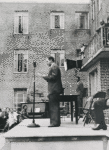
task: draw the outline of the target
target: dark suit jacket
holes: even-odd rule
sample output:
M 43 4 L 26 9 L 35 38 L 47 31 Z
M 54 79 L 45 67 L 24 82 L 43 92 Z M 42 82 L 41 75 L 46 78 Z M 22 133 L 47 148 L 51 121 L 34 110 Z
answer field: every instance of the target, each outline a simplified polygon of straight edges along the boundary
M 80 80 L 77 84 L 77 90 L 76 88 L 77 93 L 80 97 L 81 99 L 83 97 L 83 93 L 84 87 L 82 82 Z
M 5 116 L 5 119 L 8 119 L 8 113 L 6 111 L 2 111 L 1 116 L 3 119 Z
M 60 94 L 61 92 L 62 94 L 62 87 L 61 76 L 61 72 L 59 67 L 54 63 L 50 68 L 49 71 L 48 76 L 43 77 L 48 83 L 48 95 L 56 93 Z

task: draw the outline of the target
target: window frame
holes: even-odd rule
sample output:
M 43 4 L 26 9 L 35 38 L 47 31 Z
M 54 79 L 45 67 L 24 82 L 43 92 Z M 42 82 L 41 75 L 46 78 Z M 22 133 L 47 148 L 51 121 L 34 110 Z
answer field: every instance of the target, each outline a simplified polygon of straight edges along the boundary
M 24 96 L 26 93 L 26 97 L 27 99 L 27 95 L 28 89 L 26 88 L 14 88 L 14 105 L 16 105 L 15 108 L 19 108 L 17 107 L 19 103 L 25 103 L 26 101 L 25 100 L 25 96 Z M 18 102 L 18 94 L 22 94 L 23 96 L 23 101 L 22 102 Z
M 89 12 L 85 11 L 75 11 L 75 23 L 77 27 L 77 29 L 84 30 L 90 29 L 89 28 Z M 84 25 L 85 27 L 84 28 L 80 28 L 80 23 L 81 25 L 80 20 L 81 17 L 79 16 L 84 16 Z M 86 21 L 87 21 L 87 22 L 86 23 Z
M 28 17 L 28 11 L 15 11 L 15 13 L 14 13 L 14 34 L 28 34 L 29 17 Z M 22 29 L 23 31 L 21 33 L 19 32 L 19 18 L 21 16 L 21 19 L 22 21 L 21 21 L 21 24 L 22 24 Z M 24 26 L 26 26 L 24 27 Z M 25 30 L 25 31 L 24 31 Z
M 50 15 L 50 29 L 64 29 L 64 22 L 65 24 L 64 19 L 64 12 L 51 12 Z M 55 28 L 55 16 L 59 16 L 59 24 L 60 28 Z
M 20 73 L 20 74 L 27 74 L 28 73 L 28 49 L 14 49 L 14 72 L 13 73 L 18 73 L 19 74 Z M 17 52 L 17 57 L 19 54 L 23 54 L 26 55 L 27 58 L 27 63 L 26 64 L 27 64 L 27 71 L 25 72 L 24 71 L 15 71 L 16 65 L 17 65 L 17 67 L 18 67 L 18 61 L 20 61 L 18 60 L 18 56 L 16 60 L 16 52 Z M 25 51 L 27 54 L 24 54 L 24 52 L 20 53 L 20 51 Z M 24 65 L 24 62 L 22 63 Z M 18 68 L 16 70 L 18 70 Z M 24 67 L 23 68 L 24 69 Z M 17 62 L 16 61 L 17 61 Z M 16 63 L 15 63 L 16 62 Z

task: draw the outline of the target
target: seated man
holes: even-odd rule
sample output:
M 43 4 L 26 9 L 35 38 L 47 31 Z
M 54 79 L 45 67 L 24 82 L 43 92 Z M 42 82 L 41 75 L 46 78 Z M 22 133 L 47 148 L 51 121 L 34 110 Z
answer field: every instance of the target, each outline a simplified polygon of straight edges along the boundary
M 101 130 L 99 129 L 107 130 L 107 125 L 105 123 L 104 115 L 103 110 L 106 109 L 106 102 L 105 98 L 99 98 L 98 100 L 94 102 L 94 107 L 95 119 L 96 127 L 92 128 L 94 130 Z

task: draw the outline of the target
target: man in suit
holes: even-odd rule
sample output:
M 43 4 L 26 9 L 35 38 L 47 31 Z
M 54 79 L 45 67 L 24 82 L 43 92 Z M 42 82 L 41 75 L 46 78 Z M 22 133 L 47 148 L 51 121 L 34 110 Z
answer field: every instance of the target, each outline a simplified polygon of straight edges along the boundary
M 50 121 L 50 126 L 48 127 L 56 127 L 60 126 L 60 113 L 59 100 L 59 96 L 62 92 L 62 89 L 61 74 L 60 68 L 54 63 L 54 58 L 50 56 L 51 57 L 48 57 L 46 61 L 48 66 L 50 67 L 49 70 L 49 72 L 47 76 L 43 75 L 42 76 L 48 83 L 48 91 L 49 105 Z
M 80 117 L 81 112 L 81 108 L 79 107 L 82 107 L 83 103 L 83 95 L 84 87 L 82 82 L 81 81 L 79 75 L 77 78 L 77 86 L 76 91 L 78 95 L 77 99 L 78 103 L 78 116 Z
M 94 130 L 101 130 L 99 129 L 107 130 L 107 125 L 105 124 L 105 120 L 103 110 L 106 109 L 106 101 L 108 101 L 104 98 L 98 98 L 98 100 L 94 102 L 94 107 L 95 121 L 96 127 L 92 128 Z

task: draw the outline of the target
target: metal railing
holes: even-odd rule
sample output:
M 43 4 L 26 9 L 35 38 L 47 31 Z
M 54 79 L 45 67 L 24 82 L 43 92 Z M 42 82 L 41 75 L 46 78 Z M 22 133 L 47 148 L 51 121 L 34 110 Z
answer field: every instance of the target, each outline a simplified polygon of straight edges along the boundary
M 87 47 L 86 47 L 84 52 L 85 58 L 83 60 L 83 64 L 84 64 L 97 53 L 100 49 L 104 47 L 105 49 L 105 47 L 109 47 L 109 27 L 101 27 L 92 38 L 89 43 Z

